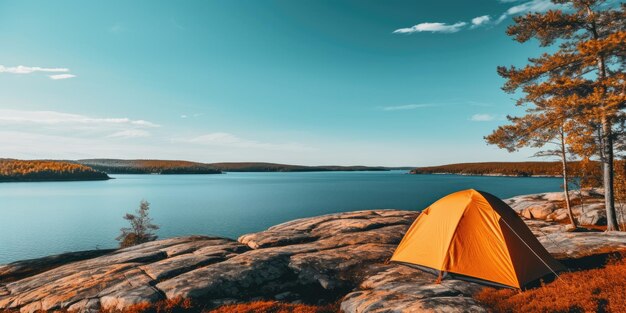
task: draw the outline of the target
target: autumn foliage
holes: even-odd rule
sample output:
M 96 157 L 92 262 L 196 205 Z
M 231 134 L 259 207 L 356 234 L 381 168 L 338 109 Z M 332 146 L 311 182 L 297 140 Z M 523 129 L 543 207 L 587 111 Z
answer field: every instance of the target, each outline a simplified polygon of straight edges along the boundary
M 470 175 L 495 175 L 518 176 L 560 176 L 562 173 L 560 162 L 484 162 L 480 163 L 463 163 L 426 167 L 421 167 L 413 169 L 410 173 L 419 174 L 448 173 Z M 590 175 L 600 176 L 600 165 L 595 161 L 590 168 Z M 580 170 L 580 165 L 576 162 L 570 162 L 570 166 L 575 176 Z
M 48 180 L 52 181 L 57 180 L 104 180 L 109 178 L 105 173 L 97 171 L 87 166 L 68 162 L 59 161 L 37 160 L 24 160 L 0 159 L 0 181 L 37 181 Z
M 86 159 L 76 161 L 79 163 L 110 174 L 218 174 L 222 172 L 209 164 L 195 162 L 174 160 L 129 160 L 107 159 Z
M 626 118 L 623 111 L 626 107 L 626 19 L 626 4 L 603 0 L 551 0 L 555 4 L 561 5 L 564 10 L 549 10 L 545 12 L 530 12 L 514 18 L 515 23 L 507 28 L 507 34 L 520 43 L 536 40 L 540 47 L 551 47 L 540 55 L 530 58 L 525 66 L 498 66 L 498 74 L 506 80 L 502 89 L 511 94 L 522 93 L 516 104 L 524 109 L 525 115 L 517 117 L 508 116 L 510 124 L 501 126 L 485 138 L 487 142 L 510 151 L 515 151 L 523 147 L 543 148 L 548 144 L 557 149 L 544 151 L 544 155 L 558 156 L 561 160 L 567 203 L 568 155 L 573 155 L 582 160 L 594 158 L 602 164 L 603 183 L 608 231 L 619 230 L 615 207 L 614 182 L 615 153 L 620 151 L 626 136 L 625 130 Z
M 476 299 L 483 304 L 493 309 L 494 312 L 626 312 L 626 259 L 612 259 L 605 267 L 575 272 L 563 273 L 560 278 L 550 283 L 544 284 L 540 287 L 520 292 L 515 290 L 486 288 L 476 295 Z
M 275 301 L 256 301 L 253 302 L 242 304 L 227 305 L 207 312 L 210 313 L 253 313 L 257 312 L 280 313 L 334 313 L 339 311 L 337 305 L 332 304 L 320 306 L 301 304 L 283 303 Z
M 339 311 L 338 304 L 314 305 L 289 303 L 274 301 L 256 301 L 245 303 L 225 305 L 215 308 L 209 308 L 198 304 L 189 299 L 181 298 L 175 298 L 173 299 L 164 300 L 154 303 L 141 303 L 133 305 L 123 311 L 115 310 L 100 310 L 100 313 L 190 313 L 194 312 L 211 313 L 255 313 L 259 312 L 272 313 L 334 313 Z

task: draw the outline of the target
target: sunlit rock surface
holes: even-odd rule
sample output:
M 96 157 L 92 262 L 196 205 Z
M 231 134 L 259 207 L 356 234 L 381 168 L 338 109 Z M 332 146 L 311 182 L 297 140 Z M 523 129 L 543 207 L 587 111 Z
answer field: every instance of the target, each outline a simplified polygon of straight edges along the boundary
M 565 206 L 565 198 L 563 192 L 553 192 L 551 193 L 546 193 L 516 196 L 505 201 L 524 218 L 530 220 L 537 220 L 563 222 L 570 221 Z M 570 192 L 570 198 L 573 214 L 580 225 L 606 225 L 607 222 L 602 189 L 591 189 L 580 192 L 576 191 Z
M 241 236 L 238 241 L 218 237 L 193 236 L 165 239 L 115 251 L 87 251 L 13 263 L 0 267 L 0 307 L 29 312 L 67 308 L 79 312 L 95 312 L 102 308 L 122 309 L 140 302 L 153 302 L 167 298 L 188 297 L 201 301 L 208 306 L 264 298 L 285 301 L 309 301 L 341 299 L 341 309 L 346 312 L 482 312 L 483 308 L 470 297 L 480 286 L 456 280 L 445 280 L 440 284 L 434 284 L 436 277 L 405 266 L 385 263 L 417 215 L 415 211 L 377 210 L 333 214 L 296 220 L 272 227 L 265 231 Z M 626 233 L 564 232 L 564 225 L 531 218 L 526 221 L 535 235 L 558 258 L 577 258 L 626 248 Z M 508 201 L 520 207 L 532 201 L 534 206 L 551 200 L 534 195 L 514 198 Z
M 395 265 L 381 265 L 378 273 L 365 279 L 357 289 L 344 297 L 341 304 L 341 310 L 345 312 L 368 312 L 372 313 L 395 312 L 401 313 L 416 312 L 486 312 L 488 311 L 473 300 L 472 295 L 483 287 L 473 283 L 456 280 L 445 280 L 440 284 L 434 283 L 435 278 L 431 275 L 416 269 L 405 266 Z
M 381 263 L 387 260 L 409 226 L 417 216 L 417 212 L 386 210 L 343 213 L 298 220 L 275 226 L 266 231 L 242 236 L 239 241 L 221 238 L 198 236 L 165 239 L 99 255 L 95 252 L 92 258 L 77 261 L 68 257 L 66 264 L 59 261 L 64 255 L 54 258 L 55 263 L 47 266 L 44 259 L 38 261 L 18 262 L 0 267 L 0 308 L 18 309 L 23 312 L 69 308 L 73 310 L 88 312 L 104 308 L 121 309 L 140 302 L 153 302 L 164 298 L 189 297 L 216 304 L 231 301 L 245 301 L 255 297 L 276 298 L 291 300 L 319 297 L 338 297 L 350 291 L 369 274 L 368 265 Z M 23 271 L 26 263 L 42 269 L 57 266 L 42 273 L 36 273 L 36 269 L 29 269 L 26 276 L 16 281 L 7 282 L 10 274 L 18 270 Z

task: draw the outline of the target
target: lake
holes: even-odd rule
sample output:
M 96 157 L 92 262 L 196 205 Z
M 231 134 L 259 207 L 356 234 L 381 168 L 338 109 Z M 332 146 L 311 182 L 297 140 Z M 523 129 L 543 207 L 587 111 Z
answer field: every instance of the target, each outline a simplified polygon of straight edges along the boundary
M 263 230 L 270 226 L 293 219 L 337 212 L 384 208 L 420 210 L 439 198 L 454 191 L 471 188 L 487 191 L 502 198 L 523 194 L 559 191 L 562 180 L 558 178 L 491 177 L 448 175 L 410 175 L 403 171 L 383 172 L 317 172 L 295 173 L 229 173 L 221 175 L 110 175 L 116 179 L 104 181 L 0 183 L 0 264 L 70 251 L 115 247 L 120 228 L 126 226 L 123 215 L 136 209 L 143 198 L 151 203 L 151 215 L 161 228 L 158 232 L 160 238 L 193 234 L 217 235 L 235 238 L 245 233 Z

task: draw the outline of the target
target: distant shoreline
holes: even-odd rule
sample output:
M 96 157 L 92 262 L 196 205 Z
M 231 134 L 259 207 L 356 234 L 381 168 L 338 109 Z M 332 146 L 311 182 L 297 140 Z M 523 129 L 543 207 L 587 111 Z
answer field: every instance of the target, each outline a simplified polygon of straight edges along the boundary
M 87 178 L 83 179 L 79 178 L 69 178 L 65 179 L 61 178 L 45 179 L 20 179 L 12 180 L 0 179 L 0 184 L 3 183 L 18 183 L 41 182 L 68 182 L 91 181 L 104 181 L 116 179 L 113 177 L 109 177 L 107 178 Z
M 504 177 L 561 178 L 561 162 L 491 162 L 461 163 L 424 167 L 345 166 L 329 165 L 314 166 L 304 165 L 295 165 L 261 162 L 235 162 L 205 163 L 177 160 L 139 159 L 130 160 L 122 159 L 45 160 L 28 160 L 0 159 L 0 182 L 48 182 L 79 181 L 98 181 L 111 179 L 108 175 L 122 175 L 126 174 L 145 175 L 206 175 L 245 172 L 251 173 L 288 172 L 384 172 L 396 170 L 405 170 L 408 174 L 419 175 L 431 174 L 436 175 L 446 175 Z M 570 162 L 570 170 L 575 171 L 580 165 L 576 162 Z M 596 171 L 594 164 L 591 170 Z
M 449 174 L 475 176 L 525 177 L 538 177 L 557 178 L 562 177 L 562 166 L 561 162 L 478 162 L 474 163 L 461 163 L 422 167 L 417 167 L 411 170 L 409 174 Z M 593 175 L 599 173 L 600 169 L 599 163 L 593 162 L 586 164 L 582 164 L 576 161 L 571 161 L 568 165 L 568 170 L 574 177 L 576 173 L 584 172 L 588 175 Z
M 535 178 L 562 178 L 562 176 L 556 175 L 517 175 L 497 173 L 487 173 L 483 174 L 469 173 L 462 173 L 444 172 L 422 173 L 410 173 L 408 174 L 415 175 L 447 175 L 470 176 L 476 176 L 499 177 L 517 177 L 522 178 L 526 177 Z
M 134 160 L 114 159 L 86 159 L 82 160 L 70 161 L 79 164 L 87 166 L 99 171 L 105 172 L 109 174 L 220 174 L 226 172 L 319 172 L 342 171 L 388 171 L 396 169 L 401 169 L 410 170 L 412 167 L 404 167 L 360 166 L 339 166 L 331 165 L 315 166 L 295 165 L 261 162 L 233 162 L 205 163 L 177 160 L 158 160 L 138 159 Z
M 205 163 L 177 160 L 170 160 L 138 159 L 134 160 L 116 159 L 51 160 L 32 160 L 0 159 L 0 182 L 54 182 L 77 181 L 98 181 L 112 179 L 107 175 L 122 175 L 126 174 L 143 175 L 205 175 L 222 174 L 232 172 L 324 172 L 347 171 L 387 171 L 401 169 L 410 171 L 410 167 L 390 167 L 354 166 L 315 166 L 293 165 L 259 162 L 237 162 Z
M 106 173 L 99 171 L 87 166 L 70 162 L 47 160 L 27 160 L 5 159 L 0 159 L 0 182 L 36 182 L 59 181 L 87 181 L 106 180 L 111 179 Z

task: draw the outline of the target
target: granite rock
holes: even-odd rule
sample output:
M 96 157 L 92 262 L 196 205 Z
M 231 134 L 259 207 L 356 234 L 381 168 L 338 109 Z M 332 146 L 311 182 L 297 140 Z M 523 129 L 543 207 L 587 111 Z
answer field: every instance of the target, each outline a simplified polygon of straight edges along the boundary
M 408 228 L 417 216 L 418 212 L 393 210 L 375 210 L 332 214 L 296 220 L 271 227 L 267 230 L 241 236 L 238 241 L 219 237 L 193 236 L 171 238 L 113 251 L 82 252 L 11 263 L 0 267 L 0 309 L 9 309 L 27 313 L 63 309 L 79 312 L 96 312 L 101 309 L 123 309 L 133 304 L 182 297 L 203 301 L 209 307 L 227 303 L 245 302 L 256 299 L 275 299 L 283 301 L 302 301 L 314 299 L 332 301 L 341 298 L 341 310 L 352 313 L 415 312 L 486 312 L 484 308 L 472 299 L 472 294 L 481 288 L 478 284 L 457 280 L 445 280 L 440 284 L 435 283 L 435 277 L 410 267 L 386 263 Z M 626 249 L 626 232 L 566 232 L 565 225 L 534 218 L 525 222 L 547 249 L 559 259 L 572 259 Z M 520 212 L 529 208 L 548 207 L 557 196 L 531 195 L 506 200 Z M 584 215 L 596 219 L 595 210 L 585 210 Z

